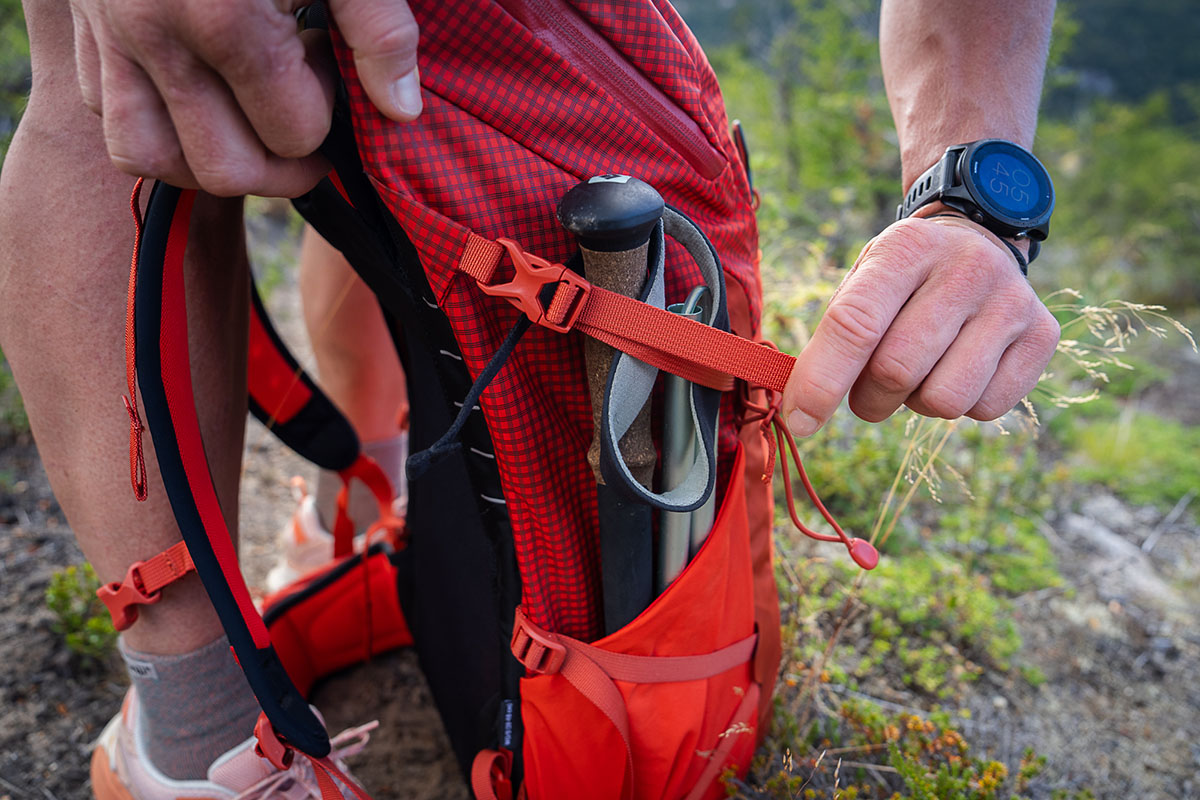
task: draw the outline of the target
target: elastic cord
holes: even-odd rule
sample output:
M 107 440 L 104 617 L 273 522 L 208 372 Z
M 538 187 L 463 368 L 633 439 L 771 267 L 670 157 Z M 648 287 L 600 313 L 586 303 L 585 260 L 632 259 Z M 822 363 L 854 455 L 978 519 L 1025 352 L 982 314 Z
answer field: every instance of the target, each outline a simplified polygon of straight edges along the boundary
M 1039 243 L 1031 240 L 1030 258 L 1027 259 L 1020 249 L 1011 242 L 999 236 L 995 238 L 1009 250 L 1015 259 L 1022 275 L 1028 278 L 1028 266 L 1030 261 L 1035 258 L 1040 248 Z M 930 215 L 924 219 L 932 219 L 940 217 L 950 217 L 970 221 L 968 217 L 957 213 L 944 212 Z

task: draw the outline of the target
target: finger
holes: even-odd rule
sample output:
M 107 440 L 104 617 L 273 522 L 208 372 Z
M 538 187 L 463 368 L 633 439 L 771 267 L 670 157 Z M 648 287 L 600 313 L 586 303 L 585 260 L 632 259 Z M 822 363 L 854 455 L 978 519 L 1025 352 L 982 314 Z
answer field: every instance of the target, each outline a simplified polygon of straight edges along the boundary
M 949 304 L 937 292 L 929 291 L 928 285 L 921 289 L 905 304 L 871 356 L 865 368 L 852 387 L 849 397 L 851 410 L 864 421 L 877 422 L 887 418 L 914 393 L 959 337 L 967 314 L 966 308 Z
M 926 231 L 906 220 L 895 225 L 868 245 L 826 311 L 809 343 L 799 355 L 784 392 L 783 406 L 789 426 L 796 436 L 810 436 L 833 414 L 841 400 L 853 385 L 901 308 L 929 275 L 931 244 Z
M 359 79 L 372 102 L 385 115 L 397 121 L 407 121 L 417 118 L 423 107 L 417 63 L 418 27 L 406 3 L 389 0 L 330 0 L 331 12 L 346 42 L 352 50 Z
M 259 138 L 230 89 L 218 75 L 196 60 L 177 62 L 171 75 L 155 76 L 159 88 L 172 87 L 162 92 L 187 164 L 199 187 L 216 196 L 235 196 L 245 194 L 276 196 L 295 196 L 309 190 L 328 170 L 328 164 L 319 156 L 285 158 L 268 151 Z
M 196 182 L 184 159 L 182 150 L 170 117 L 155 86 L 141 68 L 127 58 L 109 42 L 102 41 L 98 43 L 100 54 L 104 136 L 110 159 L 118 169 L 135 176 L 157 178 L 185 188 L 195 188 Z
M 73 0 L 71 7 L 73 22 L 77 78 L 85 106 L 96 114 L 102 114 L 101 66 L 99 53 L 91 26 L 85 11 Z
M 1011 324 L 1005 325 L 1001 320 L 975 319 L 967 321 L 959 335 L 932 369 L 926 378 L 904 402 L 908 407 L 921 415 L 955 420 L 964 415 L 976 404 L 995 375 L 1003 355 L 1020 333 L 1020 328 Z
M 321 55 L 316 43 L 324 41 L 324 34 L 313 31 L 299 36 L 294 17 L 285 10 L 272 8 L 252 13 L 212 15 L 201 5 L 195 18 L 186 18 L 180 25 L 198 58 L 222 78 L 236 100 L 254 133 L 267 150 L 279 156 L 297 158 L 315 152 L 329 132 L 336 78 L 332 63 Z
M 1000 359 L 993 377 L 975 404 L 966 412 L 966 416 L 979 420 L 990 420 L 998 418 L 1010 410 L 1034 389 L 1055 351 L 1062 331 L 1056 319 L 1043 308 L 1037 322 L 1007 348 Z

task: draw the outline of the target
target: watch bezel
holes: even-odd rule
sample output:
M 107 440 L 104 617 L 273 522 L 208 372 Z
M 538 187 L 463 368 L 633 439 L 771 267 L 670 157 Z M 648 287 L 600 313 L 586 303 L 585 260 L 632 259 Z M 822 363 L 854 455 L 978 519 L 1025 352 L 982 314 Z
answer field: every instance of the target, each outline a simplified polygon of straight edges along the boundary
M 1015 236 L 1026 234 L 1035 239 L 1044 239 L 1055 204 L 1054 186 L 1048 172 L 1038 159 L 1026 149 L 1004 139 L 986 139 L 970 143 L 960 156 L 957 167 L 959 185 L 965 189 L 971 200 L 984 214 L 1009 231 L 1008 235 Z M 997 148 L 1023 161 L 1041 173 L 1034 178 L 1039 187 L 1039 200 L 1031 211 L 1040 213 L 1023 216 L 1017 216 L 999 207 L 989 200 L 987 194 L 981 190 L 976 181 L 975 171 L 983 157 L 979 152 L 988 148 Z

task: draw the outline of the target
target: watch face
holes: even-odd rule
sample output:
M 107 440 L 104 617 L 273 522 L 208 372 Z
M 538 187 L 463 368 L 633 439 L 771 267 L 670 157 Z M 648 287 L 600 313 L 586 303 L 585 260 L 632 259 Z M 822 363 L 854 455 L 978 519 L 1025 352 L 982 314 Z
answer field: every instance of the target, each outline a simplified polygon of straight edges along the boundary
M 993 215 L 1015 223 L 1031 222 L 1048 214 L 1053 204 L 1053 192 L 1048 175 L 1043 167 L 1031 154 L 1006 141 L 992 140 L 980 144 L 968 154 L 968 173 L 964 180 L 975 189 L 973 193 Z

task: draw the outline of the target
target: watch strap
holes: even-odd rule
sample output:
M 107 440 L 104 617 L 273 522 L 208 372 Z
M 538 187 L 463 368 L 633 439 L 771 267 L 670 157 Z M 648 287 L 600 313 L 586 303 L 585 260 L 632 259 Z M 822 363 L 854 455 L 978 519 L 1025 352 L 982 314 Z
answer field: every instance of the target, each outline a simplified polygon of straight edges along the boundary
M 901 203 L 897 208 L 897 220 L 905 219 L 922 206 L 943 198 L 954 184 L 959 160 L 966 146 L 949 147 L 940 159 L 916 179 Z

